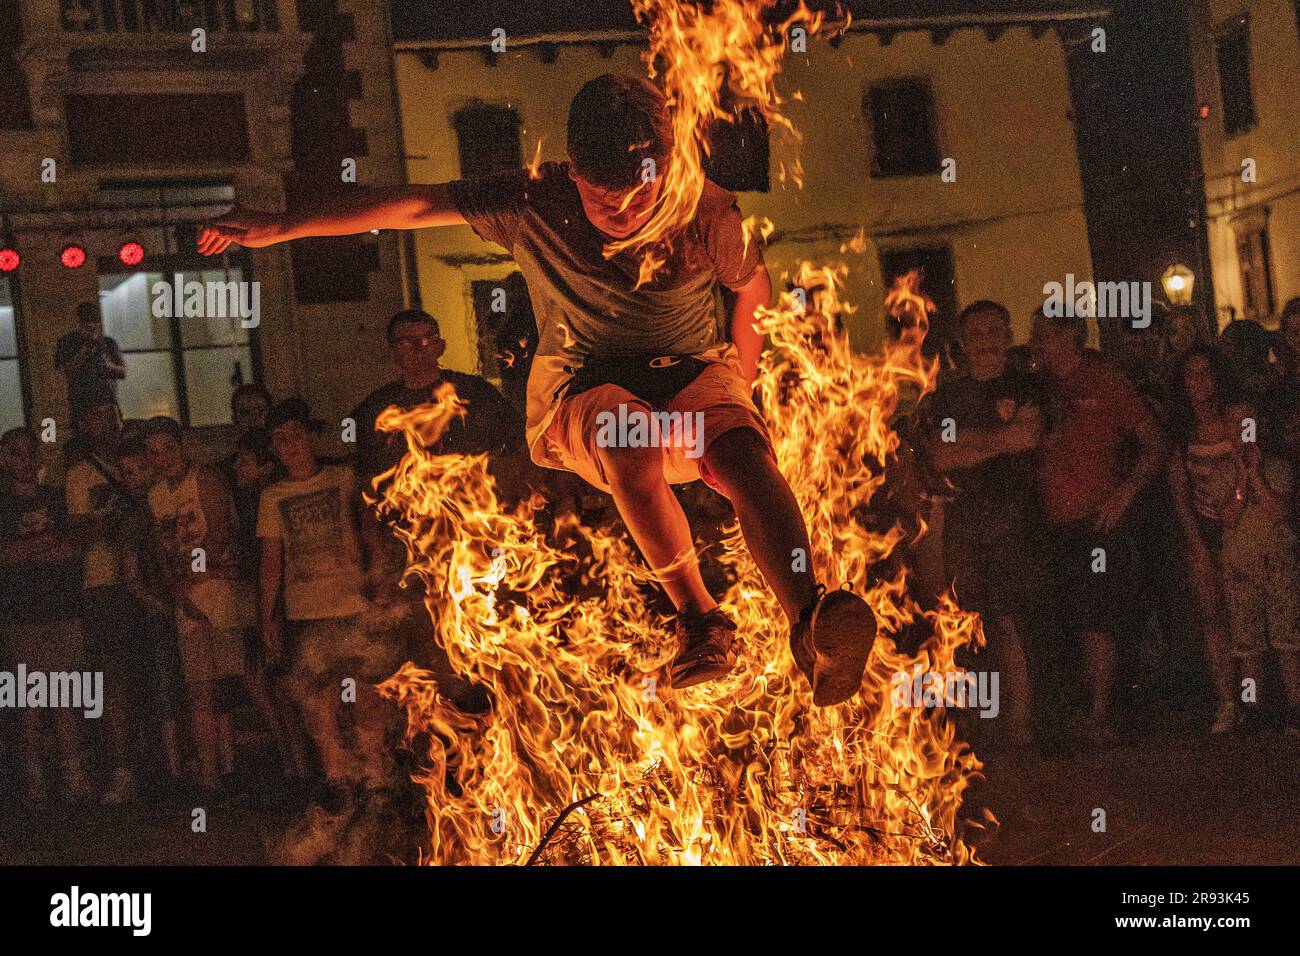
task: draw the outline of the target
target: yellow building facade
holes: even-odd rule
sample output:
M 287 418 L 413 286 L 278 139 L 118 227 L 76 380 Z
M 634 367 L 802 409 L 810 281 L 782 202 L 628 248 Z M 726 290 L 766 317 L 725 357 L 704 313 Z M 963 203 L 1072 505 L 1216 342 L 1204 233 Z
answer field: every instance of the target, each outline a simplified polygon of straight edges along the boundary
M 1284 302 L 1300 293 L 1300 4 L 1292 0 L 1195 0 L 1193 32 L 1194 69 L 1201 112 L 1200 139 L 1206 191 L 1209 256 L 1220 327 L 1234 318 L 1254 319 L 1273 329 Z
M 798 145 L 772 133 L 765 189 L 737 190 L 742 212 L 772 220 L 776 229 L 767 248 L 767 262 L 777 286 L 805 260 L 845 263 L 850 269 L 846 293 L 858 310 L 848 321 L 855 347 L 875 349 L 884 333 L 882 300 L 892 274 L 912 260 L 927 264 L 926 291 L 951 313 L 975 298 L 1002 300 L 1012 310 L 1018 340 L 1027 336 L 1030 312 L 1042 302 L 1045 282 L 1092 278 L 1067 74 L 1067 49 L 1053 21 L 1002 24 L 991 18 L 969 23 L 883 22 L 855 25 L 835 45 L 813 36 L 804 53 L 789 53 L 779 82 L 788 115 L 803 137 Z M 395 62 L 408 176 L 411 182 L 439 182 L 462 177 L 465 151 L 460 116 L 477 109 L 515 115 L 522 159 L 563 160 L 568 102 L 585 81 L 604 72 L 644 73 L 644 41 L 638 34 L 607 32 L 588 35 L 507 36 L 505 52 L 490 54 L 489 39 L 398 39 Z M 482 284 L 505 281 L 516 269 L 504 252 L 479 240 L 467 226 L 415 233 L 413 258 L 422 305 L 439 318 L 448 344 L 447 365 L 496 377 L 480 346 Z M 920 93 L 938 168 L 918 175 L 886 169 L 875 125 L 894 88 Z M 797 162 L 802 164 L 802 190 L 786 174 Z M 860 231 L 866 241 L 841 251 Z M 892 129 L 906 141 L 911 131 Z

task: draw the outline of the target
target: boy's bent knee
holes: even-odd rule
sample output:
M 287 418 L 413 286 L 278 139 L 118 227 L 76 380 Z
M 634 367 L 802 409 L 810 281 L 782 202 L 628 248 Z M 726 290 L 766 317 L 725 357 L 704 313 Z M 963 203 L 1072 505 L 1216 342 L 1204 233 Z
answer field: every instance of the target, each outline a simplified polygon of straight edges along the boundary
M 612 446 L 599 448 L 598 453 L 605 476 L 612 487 L 640 485 L 658 480 L 663 481 L 663 450 L 655 446 L 644 447 Z
M 729 474 L 752 473 L 754 469 L 765 466 L 769 462 L 776 464 L 765 438 L 754 429 L 749 427 L 735 427 L 713 439 L 704 455 L 704 463 L 714 476 L 725 477 Z

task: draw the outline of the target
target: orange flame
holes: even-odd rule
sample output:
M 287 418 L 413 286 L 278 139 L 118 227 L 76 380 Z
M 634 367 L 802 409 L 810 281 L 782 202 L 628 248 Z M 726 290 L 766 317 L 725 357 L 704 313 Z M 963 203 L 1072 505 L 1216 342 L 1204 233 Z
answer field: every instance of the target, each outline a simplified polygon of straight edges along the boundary
M 537 521 L 537 499 L 509 509 L 500 503 L 483 457 L 434 456 L 423 451 L 459 410 L 449 385 L 431 406 L 382 414 L 378 427 L 405 434 L 409 454 L 381 480 L 381 510 L 397 514 L 410 561 L 408 574 L 424 586 L 439 640 L 457 670 L 487 688 L 493 704 L 488 714 L 463 714 L 441 693 L 431 675 L 409 664 L 380 688 L 407 710 L 409 739 L 422 741 L 427 767 L 416 778 L 427 791 L 431 862 L 490 864 L 527 862 L 698 864 L 913 863 L 972 862 L 973 854 L 957 830 L 957 809 L 979 763 L 940 711 L 901 706 L 888 693 L 893 674 L 958 671 L 956 651 L 982 639 L 977 616 L 962 612 L 949 596 L 925 610 L 910 596 L 903 567 L 881 577 L 906 533 L 899 522 L 875 531 L 864 521 L 899 443 L 889 424 L 904 389 L 928 390 L 936 367 L 919 352 L 925 330 L 913 324 L 878 356 L 856 355 L 840 325 L 842 270 L 804 266 L 798 277 L 805 296 L 789 292 L 759 322 L 772 341 L 758 383 L 779 461 L 808 520 L 817 565 L 829 581 L 847 581 L 868 598 L 881 630 L 859 698 L 838 707 L 815 709 L 789 655 L 783 616 L 733 526 L 722 558 L 734 581 L 721 602 L 738 621 L 745 646 L 736 671 L 720 682 L 670 694 L 657 688 L 656 671 L 674 652 L 664 622 L 648 610 L 642 589 L 648 576 L 627 539 L 612 528 L 587 528 L 568 516 L 547 530 Z M 929 633 L 913 651 L 900 637 L 919 628 Z
M 537 497 L 513 507 L 501 503 L 483 457 L 433 456 L 425 450 L 461 410 L 449 385 L 430 406 L 383 412 L 376 426 L 405 435 L 408 452 L 396 468 L 376 480 L 378 510 L 392 516 L 408 555 L 407 579 L 423 588 L 437 637 L 456 671 L 486 688 L 492 705 L 484 714 L 459 711 L 428 672 L 408 664 L 379 688 L 406 710 L 408 740 L 425 758 L 416 779 L 426 791 L 430 863 L 765 864 L 974 863 L 956 814 L 980 764 L 940 709 L 905 706 L 889 690 L 896 674 L 957 672 L 957 651 L 983 642 L 979 621 L 947 596 L 924 608 L 910 591 L 901 547 L 916 534 L 907 516 L 887 519 L 877 498 L 897 458 L 899 438 L 890 425 L 905 399 L 930 390 L 938 365 L 921 354 L 929 309 L 915 276 L 899 281 L 886 303 L 891 313 L 912 317 L 877 356 L 854 353 L 840 319 L 852 309 L 841 297 L 844 267 L 802 265 L 795 288 L 755 318 L 773 347 L 764 354 L 757 385 L 779 463 L 807 521 L 814 553 L 808 560 L 826 583 L 845 582 L 867 598 L 880 631 L 858 697 L 832 708 L 816 708 L 789 655 L 785 619 L 732 523 L 719 556 L 731 582 L 720 602 L 738 623 L 743 648 L 735 671 L 720 681 L 669 694 L 658 685 L 658 669 L 676 652 L 665 623 L 644 600 L 651 577 L 620 529 L 586 527 L 573 515 L 545 521 Z M 655 213 L 637 236 L 605 248 L 607 256 L 628 247 L 642 251 L 641 280 L 647 282 L 663 259 L 659 246 L 692 218 L 703 182 L 703 130 L 726 114 L 720 105 L 722 84 L 783 129 L 775 86 L 785 31 L 798 19 L 813 33 L 822 21 L 803 7 L 773 31 L 764 24 L 776 0 L 717 0 L 709 6 L 675 0 L 632 0 L 635 11 L 652 26 L 649 58 L 662 60 L 677 140 Z M 769 236 L 772 224 L 746 220 L 745 243 Z
M 630 249 L 642 252 L 641 283 L 649 280 L 666 259 L 655 247 L 662 242 L 668 242 L 693 219 L 705 178 L 702 157 L 708 153 L 707 131 L 714 121 L 732 121 L 735 115 L 723 106 L 724 88 L 739 106 L 755 109 L 770 123 L 797 141 L 798 135 L 779 109 L 782 100 L 774 87 L 790 26 L 800 22 L 811 35 L 821 28 L 822 14 L 809 11 L 803 3 L 786 19 L 773 27 L 766 20 L 778 0 L 730 0 L 709 5 L 670 0 L 631 0 L 635 14 L 650 27 L 650 43 L 645 59 L 653 77 L 656 63 L 665 63 L 663 78 L 672 117 L 674 144 L 667 170 L 663 172 L 661 191 L 652 215 L 634 235 L 605 245 L 606 257 Z
M 531 180 L 536 180 L 541 178 L 540 168 L 542 161 L 542 151 L 543 139 L 539 138 L 537 142 L 534 154 L 532 159 L 525 167 Z

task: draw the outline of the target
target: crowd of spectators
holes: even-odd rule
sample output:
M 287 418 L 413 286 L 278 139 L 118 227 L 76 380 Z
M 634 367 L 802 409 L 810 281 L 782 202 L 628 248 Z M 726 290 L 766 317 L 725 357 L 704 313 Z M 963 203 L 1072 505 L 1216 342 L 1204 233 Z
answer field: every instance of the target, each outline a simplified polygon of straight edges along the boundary
M 14 742 L 0 753 L 0 771 L 13 773 L 24 804 L 37 808 L 49 802 L 121 804 L 147 798 L 208 801 L 271 793 L 339 808 L 391 780 L 382 701 L 372 687 L 408 659 L 426 661 L 434 653 L 428 616 L 418 595 L 398 588 L 404 554 L 362 501 L 363 489 L 401 457 L 401 442 L 374 427 L 380 410 L 427 403 L 438 385 L 449 380 L 469 407 L 432 451 L 513 458 L 522 450 L 522 414 L 482 378 L 440 368 L 444 343 L 434 319 L 419 310 L 396 314 L 386 335 L 400 377 L 366 397 L 342 423 L 324 423 L 297 397 L 275 402 L 261 385 L 241 384 L 231 395 L 233 450 L 218 462 L 195 460 L 185 428 L 172 417 L 122 421 L 114 385 L 124 374 L 120 354 L 92 309 L 79 310 L 80 326 L 58 345 L 76 423 L 61 484 L 48 480 L 52 462 L 40 435 L 24 426 L 0 435 L 0 670 L 54 673 L 90 671 L 103 674 L 103 719 L 89 722 L 71 708 L 24 708 L 1 711 L 2 739 Z M 282 779 L 267 787 L 266 760 L 240 753 L 242 744 L 273 742 Z M 321 451 L 326 428 L 338 428 L 346 455 L 331 458 Z
M 1252 321 L 1234 320 L 1215 338 L 1192 308 L 1157 309 L 1151 322 L 1129 322 L 1105 330 L 1102 350 L 1089 349 L 1086 319 L 1035 312 L 1027 351 L 1013 345 L 1011 313 L 995 301 L 972 302 L 959 315 L 959 355 L 942 370 L 937 388 L 919 407 L 915 422 L 932 474 L 945 581 L 954 582 L 959 604 L 982 615 L 991 663 L 1002 679 L 1005 744 L 1077 742 L 1104 746 L 1126 735 L 1134 701 L 1118 699 L 1137 685 L 1134 673 L 1153 655 L 1192 661 L 1161 692 L 1195 703 L 1202 682 L 1211 688 L 1215 707 L 1205 723 L 1213 734 L 1276 728 L 1300 734 L 1300 609 L 1294 483 L 1300 452 L 1300 298 L 1287 303 L 1275 334 Z
M 9 744 L 1 758 L 26 803 L 232 798 L 251 789 L 242 742 L 263 740 L 282 776 L 273 789 L 324 806 L 343 807 L 393 774 L 382 705 L 372 686 L 409 658 L 438 669 L 422 596 L 398 587 L 405 554 L 361 498 L 374 478 L 398 463 L 404 440 L 374 427 L 383 408 L 417 406 L 448 380 L 469 406 L 433 450 L 524 461 L 522 412 L 482 378 L 441 368 L 444 345 L 435 320 L 419 310 L 397 313 L 388 324 L 387 341 L 400 377 L 365 397 L 345 420 L 356 442 L 342 458 L 322 453 L 322 422 L 300 398 L 276 401 L 259 385 L 240 385 L 231 396 L 233 449 L 218 461 L 195 460 L 182 425 L 170 417 L 122 421 L 114 385 L 126 373 L 116 346 L 86 309 L 77 329 L 58 344 L 75 424 L 61 484 L 47 482 L 47 444 L 29 428 L 0 435 L 0 669 L 57 672 L 92 670 L 104 674 L 103 720 L 86 723 L 74 709 L 26 708 L 0 714 Z M 1124 735 L 1122 697 L 1139 657 L 1152 645 L 1197 662 L 1214 705 L 1205 723 L 1216 735 L 1268 725 L 1300 733 L 1300 617 L 1293 480 L 1300 463 L 1300 301 L 1288 302 L 1277 333 L 1237 320 L 1216 337 L 1190 308 L 1159 310 L 1150 326 L 1109 329 L 1102 352 L 1088 348 L 1085 320 L 1034 313 L 1028 347 L 1014 345 L 1011 313 L 996 301 L 975 301 L 960 313 L 957 351 L 911 419 L 912 446 L 933 491 L 931 525 L 942 571 L 964 608 L 980 612 L 989 646 L 981 654 L 1002 676 L 998 743 L 1013 747 L 1069 738 L 1100 747 Z M 1195 667 L 1175 691 L 1196 697 Z

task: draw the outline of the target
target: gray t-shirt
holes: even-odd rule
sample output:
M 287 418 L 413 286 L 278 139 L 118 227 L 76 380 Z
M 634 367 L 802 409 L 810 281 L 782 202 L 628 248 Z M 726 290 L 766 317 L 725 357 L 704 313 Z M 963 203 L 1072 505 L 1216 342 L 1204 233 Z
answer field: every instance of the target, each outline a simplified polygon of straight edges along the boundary
M 564 364 L 582 364 L 588 357 L 638 353 L 702 355 L 725 345 L 718 287 L 741 288 L 763 262 L 756 240 L 747 244 L 735 195 L 707 180 L 692 221 L 674 240 L 665 264 L 649 282 L 637 288 L 642 252 L 628 249 L 607 260 L 602 251 L 609 240 L 586 219 L 577 188 L 568 175 L 568 164 L 542 164 L 534 180 L 525 169 L 451 184 L 451 195 L 458 209 L 479 236 L 506 248 L 517 262 L 527 284 L 540 338 L 528 385 L 527 435 L 531 447 L 549 423 L 557 389 L 565 382 Z

